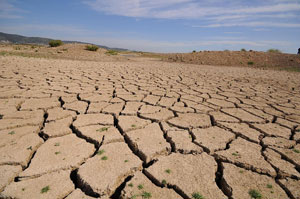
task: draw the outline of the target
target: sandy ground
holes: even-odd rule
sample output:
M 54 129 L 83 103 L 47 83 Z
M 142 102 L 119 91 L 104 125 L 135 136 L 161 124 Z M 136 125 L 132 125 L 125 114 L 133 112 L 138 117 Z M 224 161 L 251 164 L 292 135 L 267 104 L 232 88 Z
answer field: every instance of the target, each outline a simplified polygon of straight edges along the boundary
M 300 198 L 300 73 L 261 70 L 249 68 L 204 66 L 176 63 L 170 63 L 139 59 L 134 61 L 87 61 L 18 57 L 14 56 L 0 56 L 0 198 L 65 198 L 69 199 L 90 198 L 145 198 L 160 199 L 165 198 L 224 199 L 247 199 L 256 198 L 271 199 Z

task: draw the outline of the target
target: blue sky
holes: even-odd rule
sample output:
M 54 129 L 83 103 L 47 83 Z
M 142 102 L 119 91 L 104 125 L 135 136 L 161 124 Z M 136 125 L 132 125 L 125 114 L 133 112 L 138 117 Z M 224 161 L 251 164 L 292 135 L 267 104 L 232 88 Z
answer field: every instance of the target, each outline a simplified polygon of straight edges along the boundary
M 276 48 L 288 53 L 296 53 L 300 45 L 300 0 L 200 0 L 41 0 L 0 0 L 0 32 L 20 34 L 27 36 L 37 36 L 68 40 L 76 40 L 114 47 L 126 48 L 134 50 L 161 52 L 189 52 L 193 50 L 238 50 L 242 48 L 263 51 L 272 48 Z

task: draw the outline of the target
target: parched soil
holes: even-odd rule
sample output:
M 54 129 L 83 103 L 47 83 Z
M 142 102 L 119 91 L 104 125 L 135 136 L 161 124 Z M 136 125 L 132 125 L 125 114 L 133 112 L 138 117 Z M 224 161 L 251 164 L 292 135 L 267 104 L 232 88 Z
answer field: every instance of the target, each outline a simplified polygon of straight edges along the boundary
M 190 53 L 158 54 L 154 54 L 159 57 L 164 61 L 171 62 L 175 62 L 195 64 L 203 65 L 232 66 L 248 66 L 252 68 L 274 69 L 296 71 L 300 72 L 300 55 L 293 54 L 277 53 L 270 53 L 254 51 L 199 51 L 201 52 Z
M 127 61 L 128 58 L 121 56 L 109 56 L 106 54 L 107 50 L 100 47 L 96 52 L 86 50 L 86 44 L 69 43 L 71 44 L 65 44 L 61 46 L 55 47 L 51 47 L 43 45 L 37 45 L 5 44 L 0 44 L 0 55 L 13 55 L 27 57 L 59 59 L 75 60 L 90 61 L 100 61 L 104 62 L 117 61 Z
M 300 73 L 281 71 L 264 70 L 242 67 L 212 66 L 164 62 L 145 59 L 133 60 L 121 56 L 113 57 L 100 52 L 99 57 L 103 57 L 102 61 L 71 60 L 57 57 L 53 59 L 13 56 L 0 56 L 0 198 L 35 198 L 84 199 L 88 198 L 157 199 L 252 199 L 300 199 Z M 82 52 L 92 56 L 94 52 Z

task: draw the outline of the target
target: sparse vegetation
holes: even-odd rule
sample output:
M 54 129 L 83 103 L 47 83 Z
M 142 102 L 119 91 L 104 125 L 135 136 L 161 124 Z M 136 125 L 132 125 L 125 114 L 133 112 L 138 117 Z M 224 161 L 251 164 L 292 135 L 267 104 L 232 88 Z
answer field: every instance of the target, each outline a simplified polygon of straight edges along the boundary
M 193 50 L 193 53 L 196 53 L 196 50 Z
M 148 199 L 152 197 L 152 194 L 149 192 L 144 191 L 141 195 L 143 199 Z
M 133 195 L 129 198 L 132 199 L 136 199 L 138 195 Z
M 97 153 L 97 155 L 101 155 L 106 151 L 102 150 L 99 150 Z
M 22 188 L 22 191 L 25 191 L 25 188 Z
M 162 182 L 163 185 L 166 185 L 167 183 L 165 179 L 163 179 Z
M 281 51 L 277 49 L 270 49 L 266 52 L 271 53 L 281 53 Z
M 140 184 L 136 187 L 140 190 L 144 188 L 145 187 L 141 184 Z
M 171 170 L 170 169 L 166 169 L 165 172 L 169 174 L 171 173 Z
M 239 156 L 241 155 L 237 152 L 232 153 L 233 156 Z
M 108 131 L 109 127 L 105 127 L 101 128 L 95 131 L 100 132 Z
M 57 155 L 61 153 L 62 152 L 57 151 L 59 152 L 55 152 L 55 155 Z
M 204 197 L 198 192 L 194 192 L 192 195 L 193 198 L 196 199 L 204 199 Z
M 267 188 L 271 189 L 273 187 L 272 184 L 267 184 Z
M 12 135 L 16 134 L 15 133 L 15 131 L 11 131 L 7 134 Z
M 134 125 L 131 125 L 132 128 L 136 128 L 136 125 L 132 124 Z
M 7 53 L 3 51 L 1 51 L 0 54 L 1 56 L 5 56 Z
M 294 149 L 292 150 L 296 153 L 300 153 L 300 150 Z
M 300 67 L 283 67 L 285 68 L 280 68 L 280 70 L 282 70 L 290 72 L 300 72 Z M 299 130 L 298 131 L 299 133 Z
M 254 62 L 252 61 L 248 61 L 248 63 L 246 64 L 250 65 L 254 65 Z
M 50 187 L 49 186 L 45 186 L 47 187 L 43 187 L 41 190 L 41 193 L 47 193 L 50 189 Z
M 26 149 L 28 150 L 32 150 L 32 146 L 30 146 Z
M 55 143 L 54 146 L 60 146 L 60 143 Z
M 246 52 L 246 49 L 244 48 L 241 49 L 242 52 Z
M 252 199 L 261 199 L 262 198 L 262 194 L 258 191 L 254 189 L 250 189 L 252 190 L 249 190 L 248 194 L 250 195 Z
M 63 45 L 63 42 L 60 40 L 52 40 L 49 42 L 49 46 L 52 47 L 57 47 Z
M 107 160 L 109 158 L 106 156 L 104 156 L 100 159 L 103 160 Z
M 96 51 L 100 48 L 98 46 L 94 45 L 87 45 L 85 49 L 89 51 Z
M 117 51 L 113 50 L 109 50 L 105 53 L 111 55 L 117 55 L 119 53 Z
M 128 160 L 123 161 L 126 163 L 130 161 Z
M 133 184 L 131 183 L 127 185 L 130 187 L 133 187 Z

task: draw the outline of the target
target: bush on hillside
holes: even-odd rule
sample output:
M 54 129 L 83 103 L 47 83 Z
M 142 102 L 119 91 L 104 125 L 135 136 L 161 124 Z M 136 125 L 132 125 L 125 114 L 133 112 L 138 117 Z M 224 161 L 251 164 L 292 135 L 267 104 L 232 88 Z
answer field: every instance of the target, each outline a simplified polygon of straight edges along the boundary
M 250 65 L 254 65 L 254 62 L 252 61 L 248 61 L 248 63 L 246 64 Z
M 119 53 L 117 51 L 113 50 L 109 50 L 105 53 L 111 55 L 117 55 Z
M 273 53 L 281 53 L 281 51 L 277 49 L 270 49 L 266 52 Z
M 55 47 L 63 45 L 63 42 L 60 40 L 51 40 L 49 43 L 50 47 Z
M 86 50 L 91 51 L 96 51 L 100 48 L 98 46 L 94 45 L 87 45 L 86 48 Z

